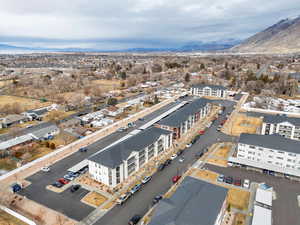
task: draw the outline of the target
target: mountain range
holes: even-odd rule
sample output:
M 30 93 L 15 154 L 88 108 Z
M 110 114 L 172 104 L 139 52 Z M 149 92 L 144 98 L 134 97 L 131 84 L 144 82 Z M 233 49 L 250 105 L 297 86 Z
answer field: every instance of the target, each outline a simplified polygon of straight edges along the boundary
M 293 18 L 289 18 L 282 20 L 275 24 L 249 38 L 240 44 L 231 48 L 232 51 L 237 52 L 246 52 L 269 53 L 293 53 L 300 52 L 300 16 Z

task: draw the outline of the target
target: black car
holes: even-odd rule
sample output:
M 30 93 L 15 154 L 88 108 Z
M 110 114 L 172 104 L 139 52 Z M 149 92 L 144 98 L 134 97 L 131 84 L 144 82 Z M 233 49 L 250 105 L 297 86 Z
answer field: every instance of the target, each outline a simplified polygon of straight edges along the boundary
M 153 202 L 152 200 L 153 205 L 158 203 L 163 197 L 162 195 L 158 195 L 154 197 Z
M 196 158 L 199 158 L 203 156 L 203 152 L 197 152 L 195 155 Z
M 233 184 L 233 178 L 229 176 L 227 177 L 225 177 L 225 183 L 232 184 Z
M 140 215 L 134 215 L 130 220 L 128 223 L 130 225 L 135 225 L 140 221 L 141 217 Z
M 81 186 L 81 185 L 76 184 L 78 185 L 73 185 L 70 190 L 72 192 L 74 192 L 78 190 Z
M 172 160 L 171 159 L 167 159 L 164 163 L 165 166 L 169 165 L 170 163 L 171 165 Z
M 60 188 L 64 185 L 63 184 L 59 182 L 56 182 L 51 185 L 58 188 Z
M 83 147 L 78 150 L 81 152 L 87 152 L 87 147 Z
M 183 154 L 184 152 L 184 150 L 179 150 L 177 153 L 178 156 Z
M 166 165 L 163 163 L 158 166 L 158 170 L 161 171 L 165 168 Z

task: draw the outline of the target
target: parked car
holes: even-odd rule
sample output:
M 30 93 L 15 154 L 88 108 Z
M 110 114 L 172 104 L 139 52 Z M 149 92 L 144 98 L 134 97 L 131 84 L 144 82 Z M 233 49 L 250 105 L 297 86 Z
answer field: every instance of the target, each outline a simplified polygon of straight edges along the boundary
M 245 179 L 243 183 L 243 187 L 248 189 L 250 186 L 250 180 L 249 179 Z
M 153 202 L 152 200 L 153 205 L 159 202 L 163 197 L 162 195 L 158 195 L 154 197 Z
M 165 168 L 166 165 L 163 163 L 158 166 L 158 170 L 161 171 Z
M 186 145 L 186 148 L 189 148 L 193 145 L 190 143 Z
M 149 182 L 152 178 L 152 176 L 147 176 L 143 178 L 142 183 L 143 184 L 145 184 Z
M 56 182 L 51 185 L 58 188 L 60 188 L 65 184 L 63 184 L 60 182 Z
M 184 150 L 179 150 L 177 153 L 178 156 L 182 155 L 184 152 Z
M 171 159 L 167 159 L 164 163 L 165 166 L 167 166 L 171 164 L 172 160 Z
M 69 183 L 69 181 L 63 178 L 61 178 L 57 181 L 60 182 L 61 184 L 65 184 L 64 185 Z
M 122 195 L 117 199 L 117 203 L 118 205 L 122 205 L 131 195 L 131 194 L 132 193 L 128 192 Z
M 225 183 L 232 184 L 233 182 L 233 178 L 229 176 L 227 177 L 225 177 Z
M 225 176 L 222 174 L 220 174 L 217 179 L 218 182 L 224 182 L 224 180 Z
M 87 152 L 88 148 L 87 150 L 87 147 L 83 147 L 78 150 L 81 152 Z
M 133 194 L 140 190 L 142 186 L 141 184 L 137 184 L 130 190 L 131 194 Z
M 199 133 L 201 135 L 205 134 L 205 130 L 200 130 Z
M 137 120 L 141 121 L 144 121 L 144 118 L 140 118 Z
M 75 178 L 79 176 L 80 174 L 81 173 L 75 172 L 76 173 L 69 171 L 67 174 L 70 176 Z
M 71 181 L 75 179 L 76 178 L 68 174 L 66 175 L 64 175 L 63 178 L 69 181 Z
M 171 160 L 175 160 L 173 159 L 177 158 L 177 154 L 173 154 L 170 158 Z
M 118 129 L 117 128 L 117 132 L 121 132 L 126 131 L 126 128 L 122 127 Z
M 133 122 L 129 122 L 127 125 L 128 128 L 135 127 L 137 125 Z
M 134 225 L 138 224 L 139 220 L 140 222 L 141 216 L 139 215 L 135 215 L 129 220 L 128 224 L 130 225 Z
M 41 171 L 45 172 L 49 172 L 50 171 L 50 167 L 45 167 L 47 166 L 43 167 L 42 166 Z
M 75 185 L 73 185 L 70 190 L 72 193 L 75 192 L 80 189 L 81 185 L 77 184 Z
M 184 157 L 180 157 L 179 160 L 179 162 L 184 162 Z
M 233 184 L 237 186 L 241 186 L 242 184 L 242 183 L 241 179 L 237 178 L 236 180 L 235 178 Z
M 201 151 L 196 153 L 195 152 L 195 157 L 198 158 L 202 157 L 204 153 Z
M 174 183 L 178 182 L 178 181 L 181 177 L 181 175 L 175 175 L 177 176 L 173 176 L 172 181 Z

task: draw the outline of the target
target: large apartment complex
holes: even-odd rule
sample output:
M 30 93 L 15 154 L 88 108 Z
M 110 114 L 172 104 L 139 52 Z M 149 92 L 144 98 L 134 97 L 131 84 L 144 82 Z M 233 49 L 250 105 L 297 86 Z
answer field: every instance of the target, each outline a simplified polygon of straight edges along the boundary
M 226 98 L 228 94 L 227 91 L 228 90 L 224 87 L 219 85 L 210 85 L 201 84 L 197 85 L 194 85 L 191 87 L 191 91 L 192 95 L 196 96 L 200 96 L 200 97 L 204 96 L 208 96 L 222 98 Z
M 154 127 L 151 127 L 129 138 L 106 149 L 97 153 L 89 158 L 89 172 L 93 179 L 106 185 L 112 187 L 114 187 L 122 182 L 152 159 L 166 151 L 172 145 L 172 132 Z
M 173 134 L 173 139 L 178 139 L 187 132 L 193 127 L 195 123 L 202 119 L 209 114 L 209 113 L 211 109 L 211 101 L 206 99 L 201 98 L 195 100 L 181 108 L 165 118 L 159 121 L 156 125 L 157 127 L 171 131 Z
M 293 176 L 300 177 L 300 146 L 299 142 L 294 140 L 288 139 L 277 134 L 271 135 L 245 134 L 241 134 L 237 148 L 235 157 L 230 157 L 229 161 L 233 163 L 237 163 L 245 166 L 257 168 L 265 170 L 267 172 L 276 172 L 281 174 Z
M 279 134 L 287 138 L 288 138 L 296 140 L 300 140 L 300 118 L 294 118 L 285 116 L 275 115 L 266 115 L 263 120 L 263 122 L 261 134 L 265 135 L 278 134 Z
M 149 225 L 165 225 L 169 224 L 184 225 L 197 225 L 201 224 L 210 225 L 221 225 L 226 210 L 227 202 L 227 189 L 192 177 L 187 176 L 182 182 L 175 192 L 170 198 L 162 199 L 154 210 L 153 216 Z

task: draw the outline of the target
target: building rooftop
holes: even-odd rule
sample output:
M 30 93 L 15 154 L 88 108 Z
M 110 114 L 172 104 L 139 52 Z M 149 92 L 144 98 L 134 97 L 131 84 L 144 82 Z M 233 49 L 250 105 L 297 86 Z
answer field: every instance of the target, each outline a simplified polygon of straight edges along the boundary
M 263 190 L 265 189 L 258 188 L 256 192 L 256 194 L 255 201 L 259 203 L 261 203 L 265 205 L 272 206 L 272 191 L 268 190 Z
M 278 124 L 276 123 L 288 122 L 296 126 L 300 126 L 300 118 L 289 117 L 285 116 L 275 115 L 267 115 L 265 116 L 264 117 L 263 122 L 267 123 Z
M 197 112 L 199 112 L 199 109 L 204 108 L 207 104 L 208 103 L 212 101 L 207 99 L 201 98 L 199 98 L 185 105 L 181 108 L 171 114 L 165 118 L 158 122 L 158 124 L 163 125 L 174 127 L 178 127 L 185 121 L 186 121 L 189 116 Z
M 221 210 L 227 195 L 227 189 L 204 181 L 194 178 L 187 176 L 183 181 L 177 189 L 175 193 L 169 198 L 163 199 L 160 201 L 155 209 L 154 214 L 151 221 L 148 225 L 214 225 L 217 218 Z
M 299 145 L 300 147 L 300 142 L 295 140 L 289 139 L 279 135 L 278 134 L 268 135 L 250 134 L 242 133 L 239 139 L 239 143 L 251 145 L 258 146 L 271 149 L 279 150 L 300 154 L 300 150 Z
M 260 206 L 254 205 L 254 209 L 252 221 L 252 225 L 271 225 L 272 223 L 272 211 L 269 209 L 264 208 Z
M 192 85 L 193 88 L 203 88 L 208 87 L 215 90 L 219 90 L 219 89 L 223 90 L 227 90 L 227 88 L 223 86 L 219 85 L 212 85 L 202 84 L 198 84 L 196 85 Z
M 98 152 L 90 157 L 89 160 L 96 162 L 108 167 L 113 168 L 119 166 L 122 162 L 128 158 L 133 151 L 138 151 L 142 150 L 153 143 L 162 135 L 167 135 L 172 132 L 155 127 L 151 127 L 139 133 L 128 138 L 123 141 L 116 144 L 102 151 Z

